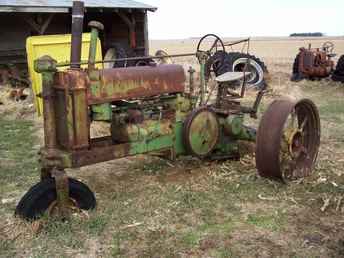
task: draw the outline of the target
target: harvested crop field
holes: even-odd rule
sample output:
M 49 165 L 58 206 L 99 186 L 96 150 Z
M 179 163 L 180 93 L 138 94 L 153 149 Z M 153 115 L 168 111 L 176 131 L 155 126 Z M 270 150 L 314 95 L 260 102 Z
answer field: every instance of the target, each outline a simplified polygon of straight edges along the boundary
M 54 221 L 45 217 L 33 223 L 27 223 L 13 216 L 16 205 L 23 194 L 39 180 L 38 151 L 43 139 L 42 122 L 33 113 L 29 102 L 20 104 L 20 108 L 0 104 L 0 257 L 301 257 L 344 257 L 344 150 L 344 85 L 325 79 L 321 81 L 305 81 L 294 83 L 289 81 L 292 63 L 299 47 L 309 44 L 306 40 L 281 39 L 254 39 L 251 43 L 251 53 L 261 58 L 267 65 L 271 76 L 270 89 L 264 98 L 260 111 L 260 116 L 272 99 L 287 95 L 294 99 L 309 98 L 316 103 L 320 111 L 322 131 L 320 151 L 316 168 L 310 177 L 283 185 L 257 176 L 254 158 L 250 146 L 242 152 L 248 153 L 240 161 L 202 162 L 192 157 L 182 157 L 172 162 L 149 156 L 131 157 L 68 171 L 69 175 L 83 181 L 95 192 L 98 203 L 95 211 L 74 215 L 66 222 Z M 194 51 L 196 42 L 192 40 L 176 41 L 152 41 L 151 53 L 161 48 L 172 54 Z M 195 59 L 184 58 L 173 60 L 187 67 L 198 63 Z M 335 38 L 337 54 L 344 54 L 344 38 Z M 328 39 L 313 39 L 313 46 L 319 46 Z M 247 101 L 252 101 L 255 95 L 249 92 Z M 257 125 L 257 120 L 249 122 Z

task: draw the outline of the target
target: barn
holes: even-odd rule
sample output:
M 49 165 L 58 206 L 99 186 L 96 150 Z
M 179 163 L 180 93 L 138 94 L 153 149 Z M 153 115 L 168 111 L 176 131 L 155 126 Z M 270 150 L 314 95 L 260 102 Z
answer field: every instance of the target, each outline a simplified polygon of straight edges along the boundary
M 26 64 L 26 53 L 25 46 L 27 37 L 38 35 L 61 34 L 67 34 L 71 32 L 71 14 L 72 0 L 0 0 L 0 65 L 1 71 L 9 67 L 13 67 Z M 87 25 L 89 21 L 94 20 L 100 21 L 104 24 L 105 28 L 104 32 L 100 35 L 102 45 L 103 57 L 110 50 L 116 50 L 117 55 L 125 56 L 129 57 L 147 55 L 149 53 L 148 30 L 147 14 L 149 11 L 154 12 L 156 8 L 145 4 L 130 0 L 84 0 L 85 6 L 85 14 L 84 31 L 88 31 Z

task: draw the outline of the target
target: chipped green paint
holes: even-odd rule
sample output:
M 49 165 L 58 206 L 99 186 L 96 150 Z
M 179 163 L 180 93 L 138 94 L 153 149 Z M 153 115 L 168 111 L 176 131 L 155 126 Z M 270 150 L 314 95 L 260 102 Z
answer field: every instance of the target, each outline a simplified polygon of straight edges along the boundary
M 112 111 L 111 104 L 107 103 L 103 104 L 93 105 L 91 106 L 92 114 L 92 119 L 95 121 L 111 121 L 112 117 Z
M 147 153 L 154 151 L 162 150 L 166 149 L 170 149 L 174 144 L 172 135 L 166 135 L 154 139 L 141 142 L 135 142 L 130 145 L 129 153 L 127 154 L 132 155 Z
M 219 139 L 219 123 L 216 114 L 205 109 L 200 112 L 196 113 L 189 125 L 187 133 L 188 141 L 190 145 L 192 152 L 200 156 L 206 155 L 210 153 L 216 145 Z
M 140 141 L 145 142 L 159 137 L 165 135 L 173 135 L 172 125 L 170 120 L 147 120 L 142 123 L 138 124 L 118 124 L 120 125 L 114 124 L 112 126 L 112 137 L 115 141 L 120 142 L 136 142 Z
M 232 138 L 239 140 L 255 141 L 256 137 L 255 132 L 251 129 L 245 126 L 244 123 L 244 118 L 243 114 L 238 114 L 240 115 L 231 115 L 224 119 L 220 119 L 220 123 L 223 124 L 224 129 L 228 135 L 232 136 Z
M 90 81 L 90 87 L 89 85 L 90 90 L 90 94 L 94 96 L 100 96 L 101 83 L 100 78 L 100 74 L 99 70 L 93 69 L 95 70 L 88 71 L 88 73 Z
M 219 141 L 215 148 L 215 154 L 221 156 L 232 156 L 234 157 L 239 155 L 239 146 L 237 140 L 231 139 L 230 137 L 222 136 L 221 139 L 221 141 Z
M 186 153 L 186 151 L 183 140 L 183 122 L 176 122 L 174 126 L 174 148 L 176 155 L 180 155 Z

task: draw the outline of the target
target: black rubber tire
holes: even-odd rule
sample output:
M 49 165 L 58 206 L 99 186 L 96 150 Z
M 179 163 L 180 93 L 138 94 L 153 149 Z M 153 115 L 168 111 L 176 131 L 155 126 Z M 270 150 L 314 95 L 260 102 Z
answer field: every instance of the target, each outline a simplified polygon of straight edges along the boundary
M 148 66 L 156 62 L 152 59 L 146 59 L 144 60 L 139 60 L 134 62 L 134 66 Z
M 126 66 L 126 67 L 141 66 L 148 66 L 155 62 L 154 60 L 149 58 L 150 59 L 135 60 L 131 60 L 127 61 Z M 134 50 L 129 47 L 124 51 L 126 52 L 126 56 L 127 58 L 138 57 Z
M 15 215 L 28 220 L 33 220 L 37 219 L 42 216 L 52 202 L 56 200 L 56 196 L 55 181 L 53 178 L 49 178 L 38 183 L 31 188 L 22 198 L 19 202 L 16 208 Z M 69 190 L 70 198 L 74 199 L 78 203 L 78 208 L 86 210 L 94 209 L 96 206 L 96 201 L 95 197 L 93 193 L 88 187 L 88 186 L 81 182 L 72 178 L 69 178 Z
M 332 80 L 337 82 L 341 82 L 344 83 L 344 75 L 340 75 L 334 74 L 332 76 Z
M 300 73 L 299 72 L 300 55 L 301 54 L 297 54 L 297 56 L 295 58 L 293 65 L 292 76 L 291 74 L 290 80 L 293 82 L 297 82 L 302 80 L 303 79 Z
M 344 55 L 342 55 L 339 59 L 336 66 L 335 73 L 340 75 L 344 75 Z
M 342 55 L 339 59 L 337 63 L 336 69 L 335 70 L 332 76 L 332 79 L 335 81 L 344 82 L 344 55 Z
M 290 80 L 294 82 L 298 82 L 302 80 L 303 78 L 304 80 L 304 76 L 300 73 L 299 72 L 299 64 L 300 54 L 298 54 L 295 59 L 293 64 L 292 71 L 292 75 L 290 79 Z
M 300 54 L 298 54 L 295 58 L 292 69 L 293 74 L 299 73 L 299 62 Z
M 205 65 L 205 77 L 207 81 L 210 77 L 211 70 L 212 71 L 214 71 L 215 75 L 218 76 L 226 72 L 231 70 L 230 64 L 227 62 L 224 61 L 227 59 L 228 54 L 226 52 L 219 50 L 221 51 L 218 51 L 208 59 Z
M 226 53 L 223 63 L 219 65 L 217 69 L 213 69 L 217 77 L 218 76 L 227 72 L 237 71 L 241 71 L 235 69 L 234 65 L 237 60 L 241 58 L 248 58 L 252 60 L 258 64 L 256 65 L 259 65 L 263 72 L 263 78 L 259 78 L 257 77 L 252 80 L 252 82 L 247 82 L 247 88 L 249 88 L 264 89 L 267 85 L 267 84 L 264 78 L 264 74 L 268 73 L 268 70 L 265 64 L 265 63 L 255 56 L 239 52 L 229 52 L 231 53 Z
M 115 50 L 115 58 L 117 59 L 126 58 L 128 57 L 127 52 L 122 44 L 118 43 L 113 43 L 112 45 L 111 43 L 111 48 L 114 48 Z M 127 61 L 117 61 L 113 63 L 113 68 L 116 68 L 127 67 Z

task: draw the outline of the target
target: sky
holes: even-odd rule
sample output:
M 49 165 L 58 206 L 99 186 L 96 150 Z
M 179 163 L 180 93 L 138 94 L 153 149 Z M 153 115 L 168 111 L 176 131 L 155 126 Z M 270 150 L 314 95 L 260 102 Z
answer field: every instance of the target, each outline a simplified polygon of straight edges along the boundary
M 149 37 L 152 39 L 180 39 L 192 37 L 198 37 L 208 33 L 215 33 L 222 37 L 271 36 L 287 36 L 292 33 L 297 32 L 322 32 L 329 36 L 344 36 L 344 0 L 138 0 L 138 1 L 155 6 L 159 9 L 154 13 L 149 13 Z

